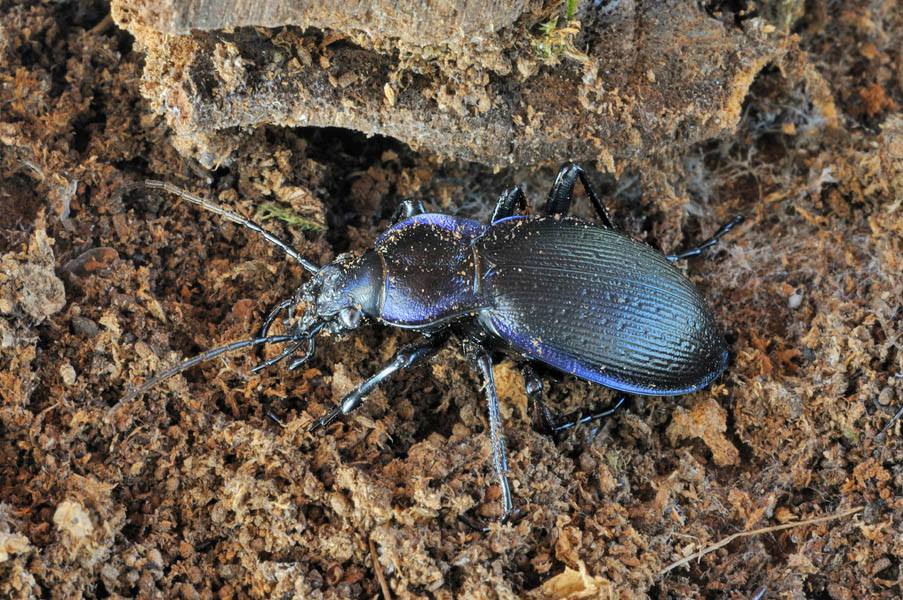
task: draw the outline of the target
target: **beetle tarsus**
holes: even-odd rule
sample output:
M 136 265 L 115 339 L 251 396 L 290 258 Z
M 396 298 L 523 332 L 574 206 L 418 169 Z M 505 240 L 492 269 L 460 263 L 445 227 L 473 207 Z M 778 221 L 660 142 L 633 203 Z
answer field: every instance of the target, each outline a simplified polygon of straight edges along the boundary
M 462 523 L 473 530 L 480 533 L 489 533 L 490 527 L 481 519 L 473 516 L 468 513 L 462 513 L 457 515 L 457 519 Z M 517 507 L 515 507 L 500 518 L 499 523 L 504 524 L 510 522 L 516 522 L 526 515 L 526 511 Z
M 462 513 L 457 515 L 457 519 L 462 523 L 474 531 L 481 533 L 489 533 L 489 527 L 483 521 L 472 516 L 467 513 Z
M 315 347 L 314 339 L 312 337 L 309 341 L 309 345 L 307 350 L 304 356 L 294 359 L 289 365 L 289 370 L 295 370 L 312 357 Z
M 270 410 L 267 410 L 265 414 L 281 428 L 284 430 L 285 426 L 281 419 L 277 416 Z
M 320 429 L 325 429 L 330 425 L 342 414 L 341 405 L 336 407 L 331 411 L 318 419 L 309 427 L 308 431 L 311 433 L 315 432 Z
M 626 401 L 626 396 L 622 396 L 613 407 L 604 411 L 583 416 L 581 411 L 567 416 L 564 423 L 552 426 L 552 433 L 557 434 L 569 428 L 613 415 L 622 405 Z M 572 418 L 574 414 L 582 414 L 575 419 Z

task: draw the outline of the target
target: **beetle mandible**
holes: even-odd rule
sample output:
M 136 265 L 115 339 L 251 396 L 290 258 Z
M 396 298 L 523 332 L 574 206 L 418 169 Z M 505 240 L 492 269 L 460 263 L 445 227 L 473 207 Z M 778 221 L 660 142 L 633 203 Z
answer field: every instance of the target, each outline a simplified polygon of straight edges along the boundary
M 501 346 L 523 359 L 526 388 L 536 411 L 549 417 L 542 404 L 542 384 L 528 365 L 537 362 L 625 393 L 659 396 L 685 394 L 705 387 L 721 374 L 729 358 L 725 340 L 705 299 L 672 262 L 702 252 L 744 219 L 738 216 L 696 247 L 680 254 L 667 255 L 617 230 L 582 167 L 569 163 L 561 168 L 549 194 L 545 215 L 527 215 L 525 193 L 517 186 L 501 195 L 489 223 L 426 212 L 419 201 L 401 202 L 388 228 L 362 256 L 341 255 L 324 267 L 317 267 L 257 224 L 164 182 L 146 181 L 145 187 L 164 189 L 257 232 L 314 275 L 268 314 L 259 336 L 208 351 L 158 375 L 125 396 L 110 412 L 167 378 L 226 352 L 266 343 L 285 343 L 284 351 L 253 368 L 254 373 L 305 350 L 288 367 L 293 370 L 313 355 L 315 335 L 323 331 L 337 336 L 355 330 L 364 319 L 421 332 L 424 339 L 403 347 L 389 364 L 347 394 L 337 406 L 311 424 L 310 432 L 323 428 L 359 407 L 366 396 L 390 375 L 424 361 L 440 348 L 453 332 L 464 341 L 465 354 L 485 385 L 494 468 L 501 488 L 503 522 L 515 510 L 510 487 L 490 350 Z M 567 216 L 578 179 L 594 207 L 601 224 Z M 287 314 L 285 335 L 269 335 L 269 328 L 283 311 Z M 300 317 L 291 319 L 299 305 L 306 308 Z

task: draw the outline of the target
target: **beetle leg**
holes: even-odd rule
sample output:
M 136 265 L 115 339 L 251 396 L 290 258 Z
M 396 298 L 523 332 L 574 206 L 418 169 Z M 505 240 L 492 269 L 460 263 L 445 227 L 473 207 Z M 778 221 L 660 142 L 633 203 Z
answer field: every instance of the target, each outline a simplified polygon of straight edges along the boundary
M 514 507 L 508 477 L 508 472 L 503 434 L 502 434 L 497 391 L 494 382 L 491 358 L 484 348 L 478 344 L 468 340 L 465 344 L 465 351 L 473 367 L 478 370 L 483 379 L 488 405 L 489 425 L 493 458 L 493 463 L 501 488 L 501 496 L 503 513 L 500 521 L 505 522 L 514 514 Z
M 671 261 L 681 260 L 692 256 L 699 255 L 706 248 L 716 245 L 721 237 L 745 220 L 742 215 L 738 215 L 725 225 L 720 228 L 715 234 L 695 247 L 679 254 L 674 254 L 666 255 L 666 258 Z
M 499 220 L 509 217 L 515 214 L 515 206 L 522 211 L 526 211 L 527 207 L 526 199 L 523 191 L 518 185 L 509 191 L 506 189 L 500 196 L 492 216 L 490 220 L 490 224 L 494 223 Z
M 420 200 L 415 200 L 409 199 L 401 202 L 396 208 L 391 219 L 393 225 L 401 221 L 426 212 Z
M 573 413 L 567 417 L 565 422 L 561 424 L 553 426 L 551 430 L 554 435 L 568 428 L 612 415 L 619 409 L 626 399 L 626 396 L 622 396 L 612 408 L 601 412 L 585 416 L 580 413 Z M 571 419 L 575 414 L 581 414 L 577 419 Z
M 522 369 L 525 385 L 525 391 L 532 404 L 533 414 L 533 427 L 537 432 L 557 438 L 557 434 L 569 428 L 611 415 L 624 403 L 626 397 L 621 397 L 615 406 L 605 411 L 584 416 L 580 413 L 573 413 L 565 417 L 564 422 L 559 424 L 557 419 L 544 403 L 543 398 L 543 384 L 530 365 L 524 365 Z
M 546 208 L 546 213 L 551 215 L 558 214 L 567 214 L 569 210 L 572 199 L 572 193 L 578 177 L 578 172 L 583 169 L 573 163 L 569 163 L 561 167 L 549 193 Z
M 536 374 L 532 367 L 528 365 L 523 365 L 522 369 L 525 391 L 532 405 L 533 417 L 533 428 L 538 432 L 549 435 L 553 434 L 555 429 L 555 421 L 551 412 L 545 404 L 543 400 L 543 385 L 542 381 Z
M 275 307 L 272 310 L 268 315 L 261 329 L 260 337 L 267 337 L 269 328 L 276 319 L 276 318 L 281 311 L 292 306 L 294 302 L 294 298 L 290 298 L 281 302 Z
M 567 163 L 561 168 L 549 193 L 546 209 L 546 213 L 551 215 L 568 213 L 572 200 L 573 190 L 577 180 L 579 178 L 603 225 L 611 229 L 616 229 L 611 220 L 607 210 L 595 191 L 584 170 L 579 166 L 573 163 Z
M 297 340 L 296 336 L 290 335 L 279 335 L 275 336 L 253 338 L 231 343 L 208 351 L 187 360 L 147 380 L 136 389 L 130 391 L 108 410 L 104 418 L 104 423 L 108 422 L 114 413 L 118 411 L 121 406 L 126 405 L 152 388 L 159 383 L 188 369 L 193 366 L 207 361 L 226 353 L 245 348 L 264 344 L 283 343 Z
M 309 429 L 310 433 L 327 427 L 340 417 L 348 414 L 360 406 L 366 396 L 384 381 L 393 374 L 421 362 L 435 353 L 448 338 L 444 335 L 435 335 L 420 342 L 404 346 L 396 355 L 392 362 L 348 393 L 334 409 L 314 422 Z

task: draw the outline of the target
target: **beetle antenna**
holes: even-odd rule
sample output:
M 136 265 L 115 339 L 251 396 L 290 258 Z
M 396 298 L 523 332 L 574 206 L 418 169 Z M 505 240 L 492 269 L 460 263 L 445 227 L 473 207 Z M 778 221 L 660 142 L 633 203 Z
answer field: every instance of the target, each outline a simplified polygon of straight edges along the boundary
M 182 372 L 195 365 L 212 359 L 222 354 L 236 350 L 264 344 L 279 343 L 304 339 L 305 335 L 300 335 L 278 335 L 252 338 L 228 344 L 224 346 L 210 350 L 187 360 L 153 377 L 145 382 L 139 387 L 129 392 L 124 396 L 112 407 L 107 412 L 104 421 L 108 422 L 113 413 L 121 407 L 135 399 L 159 383 L 173 376 Z
M 141 184 L 136 184 L 134 188 L 142 185 L 147 188 L 164 190 L 195 204 L 260 234 L 269 242 L 279 248 L 308 271 L 312 273 L 317 273 L 319 268 L 301 256 L 289 245 L 267 231 L 260 225 L 237 214 L 220 207 L 170 183 L 157 180 L 146 180 Z

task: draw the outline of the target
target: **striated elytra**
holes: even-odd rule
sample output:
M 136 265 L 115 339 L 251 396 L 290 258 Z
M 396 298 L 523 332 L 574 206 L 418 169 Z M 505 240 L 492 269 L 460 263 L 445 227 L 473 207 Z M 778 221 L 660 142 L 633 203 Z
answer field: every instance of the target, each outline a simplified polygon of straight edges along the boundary
M 424 339 L 401 349 L 389 364 L 351 391 L 334 409 L 311 424 L 311 431 L 323 428 L 359 407 L 366 395 L 388 377 L 433 355 L 453 333 L 464 342 L 466 357 L 485 382 L 494 465 L 502 491 L 503 521 L 513 510 L 490 350 L 507 349 L 523 362 L 527 390 L 538 415 L 545 415 L 547 429 L 555 430 L 542 403 L 542 384 L 528 366 L 537 362 L 628 394 L 669 395 L 688 393 L 708 385 L 722 373 L 728 358 L 726 342 L 705 299 L 672 262 L 701 252 L 743 220 L 738 216 L 705 242 L 680 255 L 666 255 L 617 231 L 581 167 L 569 163 L 559 171 L 543 215 L 525 215 L 526 201 L 520 187 L 503 193 L 488 224 L 425 211 L 418 201 L 404 201 L 399 207 L 390 226 L 362 256 L 343 255 L 324 267 L 316 267 L 258 225 L 170 185 L 147 181 L 146 186 L 165 189 L 262 234 L 314 275 L 270 313 L 259 336 L 212 350 L 154 377 L 124 397 L 118 407 L 164 379 L 225 352 L 267 343 L 287 344 L 283 352 L 253 369 L 259 370 L 301 352 L 289 365 L 295 368 L 313 355 L 315 336 L 322 332 L 344 335 L 367 319 L 389 326 L 418 330 Z M 594 206 L 601 224 L 566 216 L 578 178 Z M 284 312 L 287 333 L 268 336 L 269 326 Z M 298 306 L 304 309 L 300 317 L 294 317 Z

